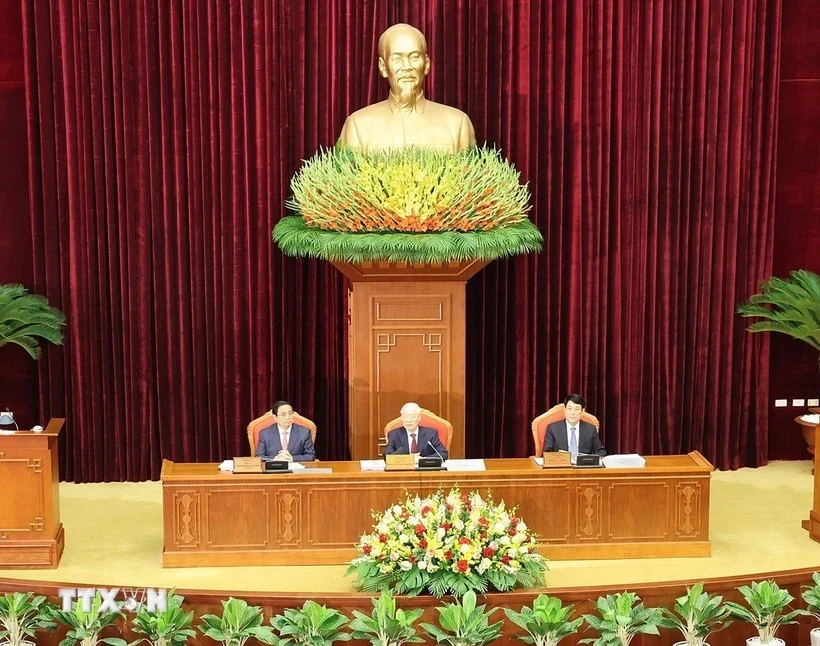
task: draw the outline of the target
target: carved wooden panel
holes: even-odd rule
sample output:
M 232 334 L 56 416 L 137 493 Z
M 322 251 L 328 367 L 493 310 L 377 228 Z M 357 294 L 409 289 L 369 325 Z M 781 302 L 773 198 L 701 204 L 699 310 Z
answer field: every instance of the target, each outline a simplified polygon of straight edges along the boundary
M 601 537 L 602 497 L 601 484 L 584 482 L 577 485 L 576 494 L 576 531 L 579 541 L 597 540 Z
M 178 491 L 173 494 L 173 508 L 174 518 L 173 525 L 175 529 L 174 540 L 174 547 L 183 549 L 188 548 L 194 549 L 198 547 L 201 539 L 200 504 L 200 494 L 195 491 Z
M 692 537 L 700 535 L 701 525 L 701 487 L 699 483 L 692 481 L 687 482 L 680 482 L 676 484 L 675 519 L 676 517 L 675 530 L 676 536 L 683 537 Z
M 301 543 L 302 537 L 301 519 L 302 515 L 302 495 L 300 489 L 278 489 L 275 493 L 276 508 L 277 544 L 281 546 L 295 546 Z
M 18 452 L 8 452 L 0 461 L 0 496 L 0 540 L 20 540 L 26 538 L 36 538 L 44 529 L 43 519 L 46 512 L 44 494 L 50 484 L 50 474 L 44 473 L 42 458 L 21 457 Z

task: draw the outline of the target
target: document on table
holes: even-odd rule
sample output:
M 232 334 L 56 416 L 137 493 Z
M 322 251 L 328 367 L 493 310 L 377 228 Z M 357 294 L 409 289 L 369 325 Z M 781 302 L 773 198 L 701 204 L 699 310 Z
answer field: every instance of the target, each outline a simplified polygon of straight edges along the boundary
M 533 457 L 533 459 L 538 466 L 543 467 L 544 463 L 544 461 L 543 457 Z
M 378 460 L 360 460 L 360 467 L 362 471 L 385 471 L 385 462 L 382 458 Z
M 233 461 L 232 459 L 228 459 L 219 464 L 219 470 L 221 471 L 233 471 Z
M 486 466 L 483 459 L 448 459 L 444 464 L 447 470 L 451 472 L 483 471 L 486 471 Z
M 637 454 L 617 454 L 605 456 L 601 460 L 602 464 L 607 468 L 644 468 L 646 462 L 644 458 Z

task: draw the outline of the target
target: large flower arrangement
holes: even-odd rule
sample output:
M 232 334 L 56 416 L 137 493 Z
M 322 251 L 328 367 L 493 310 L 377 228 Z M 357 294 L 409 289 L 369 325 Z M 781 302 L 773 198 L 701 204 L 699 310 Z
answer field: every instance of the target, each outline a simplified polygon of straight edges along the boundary
M 462 494 L 458 488 L 446 494 L 440 491 L 426 498 L 408 495 L 403 503 L 397 503 L 382 513 L 374 513 L 375 526 L 372 533 L 363 535 L 357 546 L 362 555 L 350 563 L 347 573 L 357 575 L 356 586 L 367 592 L 388 589 L 414 596 L 426 590 L 438 597 L 448 593 L 460 596 L 469 590 L 485 593 L 490 587 L 500 591 L 507 591 L 517 586 L 532 587 L 545 584 L 546 559 L 535 551 L 535 536 L 514 509 L 508 510 L 503 502 L 496 504 L 489 495 L 485 501 L 477 492 Z
M 285 254 L 354 262 L 384 260 L 402 262 L 438 262 L 477 259 L 489 260 L 501 256 L 540 250 L 543 236 L 527 217 L 529 194 L 526 185 L 519 184 L 519 173 L 495 149 L 473 148 L 455 154 L 420 148 L 411 147 L 398 150 L 365 154 L 342 148 L 321 151 L 308 161 L 290 182 L 293 194 L 287 203 L 299 216 L 283 218 L 274 229 L 273 237 Z

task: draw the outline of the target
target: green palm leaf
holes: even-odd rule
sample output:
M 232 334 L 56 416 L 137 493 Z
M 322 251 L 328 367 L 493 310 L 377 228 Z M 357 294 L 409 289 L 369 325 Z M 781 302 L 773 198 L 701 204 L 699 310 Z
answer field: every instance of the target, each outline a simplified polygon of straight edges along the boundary
M 9 343 L 14 343 L 25 349 L 34 360 L 40 357 L 39 338 L 58 345 L 62 344 L 63 338 L 62 326 L 65 322 L 65 315 L 59 310 L 50 306 L 44 296 L 28 293 L 23 285 L 0 285 L 0 347 Z

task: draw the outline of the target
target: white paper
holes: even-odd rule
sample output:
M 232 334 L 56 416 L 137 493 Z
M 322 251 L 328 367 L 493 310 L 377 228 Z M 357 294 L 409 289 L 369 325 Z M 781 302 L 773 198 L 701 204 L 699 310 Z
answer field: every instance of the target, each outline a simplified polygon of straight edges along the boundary
M 233 471 L 234 466 L 233 461 L 232 459 L 227 459 L 222 462 L 219 466 L 219 470 L 222 471 Z
M 444 464 L 444 465 L 448 471 L 464 472 L 467 471 L 486 471 L 486 467 L 483 459 L 448 459 Z
M 381 471 L 385 470 L 385 461 L 381 459 L 377 460 L 360 460 L 360 467 L 362 471 Z
M 820 424 L 820 414 L 808 414 L 801 416 L 800 420 L 817 425 Z
M 289 465 L 289 469 L 292 471 L 304 470 L 305 466 L 302 464 L 298 462 L 292 461 Z
M 615 455 L 609 455 L 602 458 L 601 461 L 606 468 L 641 468 L 645 467 L 645 459 L 637 454 L 617 454 Z
M 544 461 L 543 457 L 533 457 L 533 459 L 537 465 L 543 467 Z

